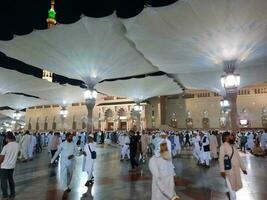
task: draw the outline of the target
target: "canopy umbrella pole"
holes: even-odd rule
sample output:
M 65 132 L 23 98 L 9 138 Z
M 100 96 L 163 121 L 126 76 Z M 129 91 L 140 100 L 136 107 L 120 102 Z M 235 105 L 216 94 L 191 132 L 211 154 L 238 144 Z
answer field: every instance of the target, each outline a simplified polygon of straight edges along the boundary
M 94 129 L 93 120 L 93 109 L 95 105 L 95 99 L 93 98 L 91 99 L 86 99 L 85 102 L 87 109 L 88 114 L 87 115 L 87 131 L 93 133 Z

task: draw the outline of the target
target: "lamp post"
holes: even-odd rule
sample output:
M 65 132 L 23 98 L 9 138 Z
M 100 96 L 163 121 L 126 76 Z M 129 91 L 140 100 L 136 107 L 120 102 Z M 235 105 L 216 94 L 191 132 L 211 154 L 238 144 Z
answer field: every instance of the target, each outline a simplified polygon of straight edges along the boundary
M 95 103 L 97 96 L 97 91 L 92 89 L 89 89 L 84 92 L 85 103 L 87 108 L 88 113 L 87 116 L 87 129 L 88 133 L 89 131 L 93 132 L 93 109 L 95 105 Z
M 230 109 L 231 129 L 234 131 L 238 129 L 237 114 L 237 103 L 236 105 L 237 100 L 237 96 L 238 88 L 240 84 L 240 75 L 235 73 L 235 68 L 236 70 L 235 63 L 236 65 L 236 60 L 233 60 L 229 61 L 224 61 L 224 70 L 225 74 L 221 76 L 221 83 L 224 88 L 225 88 L 226 92 L 226 98 L 228 101 L 228 105 Z M 227 103 L 226 101 L 222 103 Z

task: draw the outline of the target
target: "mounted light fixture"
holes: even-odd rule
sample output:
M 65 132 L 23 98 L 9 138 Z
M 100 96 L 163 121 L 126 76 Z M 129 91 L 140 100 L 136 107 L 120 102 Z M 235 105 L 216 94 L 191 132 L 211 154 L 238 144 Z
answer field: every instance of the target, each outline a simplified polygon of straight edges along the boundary
M 233 89 L 237 88 L 240 84 L 240 75 L 238 74 L 227 74 L 222 76 L 221 77 L 221 83 L 222 87 L 224 87 L 226 89 Z
M 96 99 L 97 97 L 97 91 L 95 90 L 86 90 L 84 93 L 84 98 L 87 99 Z
M 229 101 L 225 99 L 224 99 L 220 101 L 220 106 L 223 108 L 229 107 L 230 105 Z
M 141 113 L 143 109 L 143 108 L 140 104 L 136 104 L 134 107 L 134 111 L 139 112 Z

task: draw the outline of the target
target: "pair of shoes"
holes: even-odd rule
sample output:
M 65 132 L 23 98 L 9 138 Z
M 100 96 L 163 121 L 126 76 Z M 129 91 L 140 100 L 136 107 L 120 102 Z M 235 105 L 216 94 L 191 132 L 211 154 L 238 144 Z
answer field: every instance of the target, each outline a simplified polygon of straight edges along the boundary
M 68 188 L 63 192 L 67 192 L 68 193 L 72 191 L 70 190 L 72 189 Z

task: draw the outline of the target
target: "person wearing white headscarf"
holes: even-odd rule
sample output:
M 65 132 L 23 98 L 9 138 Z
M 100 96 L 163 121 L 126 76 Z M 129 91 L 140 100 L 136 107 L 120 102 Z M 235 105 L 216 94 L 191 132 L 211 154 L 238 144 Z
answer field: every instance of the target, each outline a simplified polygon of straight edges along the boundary
M 174 179 L 175 175 L 174 168 L 171 158 L 171 154 L 169 152 L 166 142 L 160 144 L 160 151 L 158 155 L 155 155 L 150 159 L 149 164 L 149 168 L 152 174 L 152 196 L 151 200 L 177 200 L 179 199 L 175 191 L 175 186 Z
M 84 145 L 83 156 L 84 154 L 83 165 L 83 171 L 87 172 L 88 176 L 87 182 L 86 182 L 85 186 L 88 186 L 93 184 L 94 182 L 94 176 L 93 176 L 95 161 L 96 158 L 93 158 L 92 156 L 92 152 L 95 151 L 96 153 L 96 147 L 93 140 L 94 136 L 95 135 L 91 134 L 88 136 L 88 140 L 87 144 Z
M 171 156 L 172 154 L 171 141 L 167 138 L 168 136 L 168 134 L 164 132 L 161 132 L 160 135 L 162 139 L 161 143 L 162 143 L 166 142 L 167 144 L 167 148 Z

